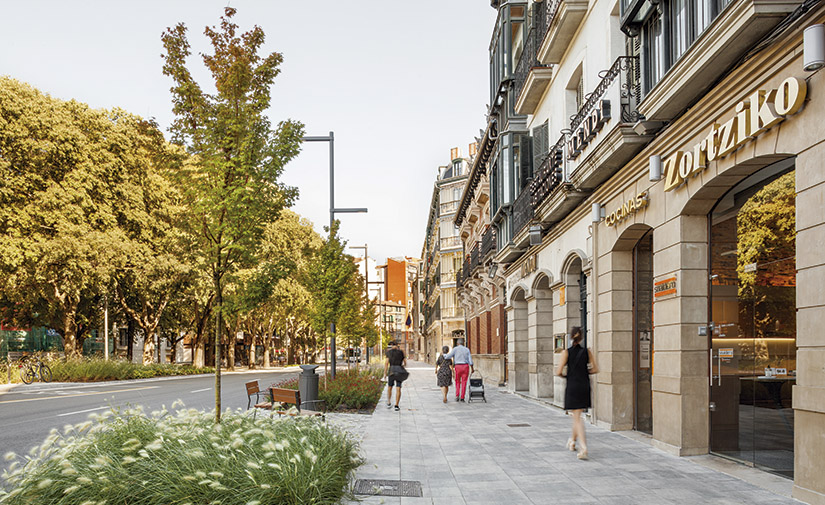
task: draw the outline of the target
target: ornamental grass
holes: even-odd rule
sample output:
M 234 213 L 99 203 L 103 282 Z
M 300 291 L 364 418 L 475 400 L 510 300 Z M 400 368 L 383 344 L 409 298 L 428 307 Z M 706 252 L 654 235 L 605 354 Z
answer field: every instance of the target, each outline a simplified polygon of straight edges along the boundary
M 333 504 L 350 497 L 350 481 L 362 461 L 357 452 L 357 445 L 347 433 L 317 419 L 288 417 L 275 420 L 264 416 L 254 419 L 240 411 L 226 411 L 219 425 L 214 424 L 214 413 L 181 408 L 174 412 L 163 410 L 147 415 L 139 407 L 92 416 L 84 423 L 66 426 L 62 433 L 54 429 L 41 446 L 33 448 L 26 458 L 9 453 L 6 458 L 13 461 L 3 476 L 5 490 L 0 489 L 0 503 L 7 505 L 38 504 L 71 505 L 202 505 Z

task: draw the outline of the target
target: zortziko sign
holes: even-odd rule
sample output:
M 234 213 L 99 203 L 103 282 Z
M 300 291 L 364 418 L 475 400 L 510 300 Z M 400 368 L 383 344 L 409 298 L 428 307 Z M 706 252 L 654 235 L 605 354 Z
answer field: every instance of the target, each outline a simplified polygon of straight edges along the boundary
M 669 156 L 664 163 L 665 186 L 664 191 L 670 191 L 680 186 L 688 177 L 696 175 L 706 168 L 708 162 L 723 158 L 751 139 L 755 138 L 782 121 L 788 116 L 796 113 L 803 106 L 807 91 L 806 81 L 795 77 L 789 77 L 782 82 L 778 88 L 767 90 L 758 90 L 736 105 L 736 114 L 721 126 L 717 123 L 713 124 L 706 138 L 695 145 L 692 151 L 678 151 Z

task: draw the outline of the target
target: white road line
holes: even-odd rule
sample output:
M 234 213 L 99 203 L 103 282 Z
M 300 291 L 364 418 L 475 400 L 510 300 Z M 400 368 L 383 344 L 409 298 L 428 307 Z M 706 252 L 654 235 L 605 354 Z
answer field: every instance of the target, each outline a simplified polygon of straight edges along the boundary
M 59 414 L 55 417 L 60 417 L 78 414 L 90 412 L 94 411 L 107 409 L 111 407 L 98 407 L 100 408 L 95 408 L 78 411 L 60 414 Z
M 211 388 L 197 389 L 199 390 L 190 391 L 190 393 L 195 393 L 207 391 L 211 390 L 213 388 L 209 387 Z

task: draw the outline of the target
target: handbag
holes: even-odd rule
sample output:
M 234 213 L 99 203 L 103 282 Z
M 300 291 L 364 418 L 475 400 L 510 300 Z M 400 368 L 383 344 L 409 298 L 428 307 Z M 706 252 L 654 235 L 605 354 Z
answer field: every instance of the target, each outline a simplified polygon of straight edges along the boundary
M 402 382 L 408 378 L 409 372 L 401 365 L 391 365 L 389 369 L 389 375 L 393 376 L 396 381 Z

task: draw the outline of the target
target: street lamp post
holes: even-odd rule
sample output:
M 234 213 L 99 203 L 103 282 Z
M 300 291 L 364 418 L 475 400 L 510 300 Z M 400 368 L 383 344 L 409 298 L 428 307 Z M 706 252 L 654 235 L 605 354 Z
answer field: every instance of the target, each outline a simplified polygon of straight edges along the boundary
M 364 213 L 368 212 L 368 208 L 335 208 L 334 201 L 334 134 L 331 130 L 328 136 L 306 136 L 301 139 L 305 142 L 329 142 L 329 173 L 330 203 L 329 210 L 330 216 L 329 229 L 331 234 L 336 213 Z M 331 351 L 331 376 L 334 380 L 336 373 L 335 326 L 333 322 L 330 327 L 331 331 L 330 351 Z M 325 345 L 325 361 L 329 361 L 327 358 L 327 351 Z

